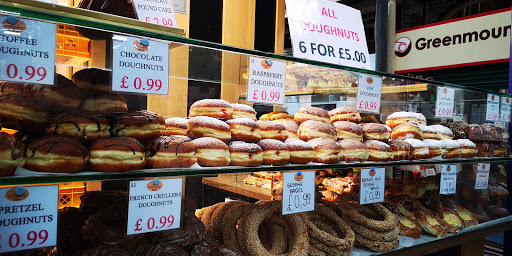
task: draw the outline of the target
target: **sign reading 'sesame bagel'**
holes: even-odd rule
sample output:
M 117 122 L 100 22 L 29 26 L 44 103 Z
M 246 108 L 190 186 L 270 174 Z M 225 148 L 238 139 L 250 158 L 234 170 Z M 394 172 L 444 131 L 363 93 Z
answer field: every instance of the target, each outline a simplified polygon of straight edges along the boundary
M 511 10 L 509 8 L 495 11 L 427 25 L 396 32 L 396 41 L 394 46 L 395 56 L 395 72 L 400 73 L 465 66 L 478 65 L 490 63 L 505 62 L 509 60 L 510 50 L 511 18 Z

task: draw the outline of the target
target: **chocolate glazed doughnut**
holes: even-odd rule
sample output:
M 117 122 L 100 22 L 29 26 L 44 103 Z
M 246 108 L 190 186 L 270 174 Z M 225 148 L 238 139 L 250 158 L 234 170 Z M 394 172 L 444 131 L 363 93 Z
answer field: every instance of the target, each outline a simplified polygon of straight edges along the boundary
M 119 172 L 142 169 L 146 161 L 144 154 L 144 147 L 140 142 L 133 138 L 127 137 L 111 137 L 101 139 L 93 143 L 90 148 L 91 152 L 91 157 L 89 163 L 90 168 L 93 170 L 103 172 Z
M 174 135 L 172 136 L 161 136 L 152 140 L 146 144 L 146 163 L 148 168 L 179 168 L 177 167 L 188 168 L 197 162 L 196 152 L 196 148 L 187 136 Z
M 75 173 L 84 169 L 89 159 L 89 151 L 78 141 L 71 138 L 59 136 L 48 136 L 39 139 L 31 143 L 28 147 L 26 155 L 26 162 L 25 167 L 30 170 L 41 172 L 66 173 Z
M 152 138 L 154 138 L 165 134 L 165 122 L 164 118 L 160 115 L 156 113 L 148 111 L 133 111 L 135 112 L 125 113 L 120 115 L 114 116 L 112 121 L 111 132 L 112 136 L 128 137 L 132 137 L 142 142 L 145 142 Z
M 47 130 L 47 134 L 61 135 L 74 138 L 89 143 L 98 139 L 108 137 L 110 136 L 110 126 L 108 120 L 102 115 L 87 111 L 73 111 L 71 112 L 67 112 L 54 116 L 51 121 L 50 126 Z

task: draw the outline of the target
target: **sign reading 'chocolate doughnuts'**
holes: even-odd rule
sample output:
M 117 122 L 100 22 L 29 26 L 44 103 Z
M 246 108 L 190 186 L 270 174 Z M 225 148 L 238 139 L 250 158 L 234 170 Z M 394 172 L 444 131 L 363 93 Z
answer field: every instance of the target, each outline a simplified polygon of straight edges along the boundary
M 52 185 L 48 186 L 19 187 L 11 188 L 0 188 L 0 253 L 10 252 L 51 246 L 55 246 L 57 242 L 57 226 L 58 204 L 58 185 Z

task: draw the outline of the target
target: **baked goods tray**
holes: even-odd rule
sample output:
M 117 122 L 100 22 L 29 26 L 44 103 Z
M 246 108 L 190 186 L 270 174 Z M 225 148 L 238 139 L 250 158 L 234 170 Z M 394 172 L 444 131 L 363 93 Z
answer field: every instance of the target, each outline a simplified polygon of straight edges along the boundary
M 141 179 L 149 177 L 170 177 L 200 175 L 210 175 L 230 173 L 246 173 L 262 171 L 283 171 L 306 170 L 329 169 L 379 167 L 414 165 L 440 164 L 447 163 L 451 164 L 464 163 L 489 162 L 500 162 L 512 160 L 512 157 L 477 157 L 475 158 L 441 159 L 437 158 L 411 161 L 409 160 L 400 161 L 380 162 L 366 161 L 368 162 L 350 162 L 352 163 L 341 162 L 334 164 L 322 164 L 318 163 L 300 164 L 289 164 L 278 166 L 261 165 L 257 167 L 244 167 L 236 166 L 214 167 L 201 167 L 196 164 L 189 168 L 144 169 L 133 171 L 114 173 L 108 173 L 87 171 L 76 173 L 43 173 L 30 171 L 23 168 L 18 168 L 14 176 L 0 177 L 0 186 L 8 185 L 58 183 L 82 181 L 94 181 L 128 179 Z
M 411 238 L 400 235 L 400 244 L 398 248 L 384 253 L 377 253 L 367 250 L 359 248 L 355 248 L 351 251 L 350 256 L 381 255 L 422 255 L 439 251 L 451 247 L 479 239 L 483 238 L 488 235 L 505 231 L 512 228 L 512 216 L 508 216 L 502 218 L 490 221 L 471 227 L 465 228 L 457 233 L 451 235 L 450 233 L 443 237 L 437 237 L 423 234 L 420 238 L 416 239 Z

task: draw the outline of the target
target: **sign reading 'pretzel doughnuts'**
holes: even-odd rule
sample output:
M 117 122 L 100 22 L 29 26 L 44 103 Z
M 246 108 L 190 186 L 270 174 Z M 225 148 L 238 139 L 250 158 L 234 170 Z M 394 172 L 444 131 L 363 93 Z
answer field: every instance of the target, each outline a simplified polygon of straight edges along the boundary
M 283 173 L 283 188 L 282 211 L 282 215 L 304 212 L 315 211 L 315 171 L 309 171 L 307 172 L 289 172 Z

